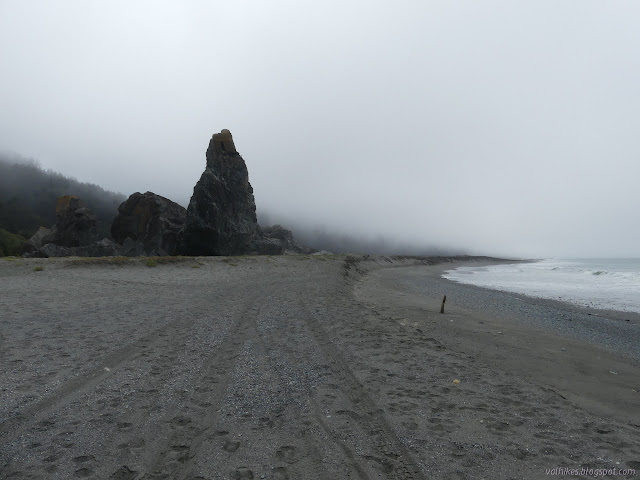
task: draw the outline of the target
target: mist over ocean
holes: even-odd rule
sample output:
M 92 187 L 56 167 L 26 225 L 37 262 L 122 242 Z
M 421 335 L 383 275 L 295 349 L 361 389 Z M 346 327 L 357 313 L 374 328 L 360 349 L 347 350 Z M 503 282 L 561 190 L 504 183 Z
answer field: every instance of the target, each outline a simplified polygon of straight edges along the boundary
M 453 281 L 493 289 L 519 293 L 535 297 L 565 301 L 576 305 L 593 308 L 635 312 L 640 312 L 640 258 L 597 258 L 590 259 L 547 259 L 538 262 L 507 264 L 478 267 L 472 266 L 462 267 L 444 272 L 443 277 Z

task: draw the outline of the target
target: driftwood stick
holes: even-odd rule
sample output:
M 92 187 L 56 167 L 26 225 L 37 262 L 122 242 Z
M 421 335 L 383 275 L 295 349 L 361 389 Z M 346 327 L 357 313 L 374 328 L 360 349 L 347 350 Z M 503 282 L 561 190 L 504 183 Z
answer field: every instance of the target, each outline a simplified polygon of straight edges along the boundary
M 442 301 L 440 313 L 443 314 L 444 314 L 444 308 L 446 300 L 446 296 L 445 294 Z

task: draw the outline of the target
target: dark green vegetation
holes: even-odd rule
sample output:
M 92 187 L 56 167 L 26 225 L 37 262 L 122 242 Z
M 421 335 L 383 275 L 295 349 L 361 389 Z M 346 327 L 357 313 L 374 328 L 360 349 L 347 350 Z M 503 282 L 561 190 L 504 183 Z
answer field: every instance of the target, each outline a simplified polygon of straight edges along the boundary
M 0 153 L 0 228 L 28 239 L 33 235 L 40 226 L 51 227 L 56 221 L 56 202 L 58 197 L 64 195 L 74 195 L 80 198 L 82 204 L 90 209 L 97 217 L 96 227 L 100 237 L 110 237 L 110 225 L 117 213 L 117 208 L 125 199 L 124 195 L 108 191 L 94 184 L 84 183 L 50 170 L 45 171 L 34 161 L 11 155 Z M 4 250 L 4 255 L 11 254 Z
M 5 230 L 0 228 L 0 256 L 16 256 L 20 255 L 23 251 L 23 245 L 25 241 L 25 238 L 19 235 L 13 234 Z
M 155 267 L 158 265 L 157 261 L 153 258 L 148 258 L 145 263 L 147 267 Z

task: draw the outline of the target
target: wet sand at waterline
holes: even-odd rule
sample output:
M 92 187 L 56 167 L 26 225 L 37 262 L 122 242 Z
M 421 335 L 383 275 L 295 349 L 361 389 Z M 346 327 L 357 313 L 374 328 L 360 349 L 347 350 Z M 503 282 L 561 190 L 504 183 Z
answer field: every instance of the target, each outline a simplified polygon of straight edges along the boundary
M 640 470 L 640 380 L 638 356 L 628 342 L 638 342 L 639 316 L 599 313 L 607 328 L 602 335 L 586 324 L 597 315 L 567 305 L 455 284 L 439 277 L 441 270 L 461 263 L 377 257 L 287 256 L 185 259 L 148 268 L 143 258 L 114 265 L 70 259 L 0 260 L 0 478 L 197 479 L 471 479 L 546 478 L 553 468 Z M 447 294 L 445 314 L 439 314 L 442 295 Z

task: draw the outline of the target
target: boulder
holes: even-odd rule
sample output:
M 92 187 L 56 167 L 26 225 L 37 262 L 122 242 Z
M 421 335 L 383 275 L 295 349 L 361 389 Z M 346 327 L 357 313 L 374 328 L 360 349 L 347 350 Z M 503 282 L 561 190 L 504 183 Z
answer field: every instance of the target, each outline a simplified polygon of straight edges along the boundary
M 267 253 L 270 254 L 298 253 L 310 254 L 317 250 L 298 244 L 294 239 L 291 231 L 279 225 L 274 225 L 274 226 L 261 229 L 263 238 L 256 243 L 258 253 L 263 254 L 260 250 L 264 250 L 268 244 L 273 246 L 278 245 L 281 251 L 277 253 Z
M 261 229 L 264 236 L 268 238 L 278 239 L 285 245 L 289 246 L 294 244 L 293 235 L 291 231 L 285 228 L 280 225 L 274 225 L 270 227 L 264 227 Z
M 285 253 L 285 248 L 283 244 L 280 240 L 273 238 L 259 237 L 251 243 L 250 248 L 250 253 L 260 255 L 281 255 Z
M 147 256 L 147 253 L 143 244 L 134 240 L 129 237 L 127 237 L 122 244 L 120 251 L 120 255 L 125 256 L 134 257 L 143 256 Z
M 74 254 L 71 252 L 72 248 L 65 247 L 52 243 L 48 243 L 38 249 L 32 256 L 41 258 L 56 257 L 64 257 L 69 256 Z
M 111 235 L 114 240 L 123 245 L 123 253 L 130 256 L 149 255 L 175 255 L 177 248 L 178 236 L 184 224 L 187 212 L 185 208 L 166 198 L 151 192 L 142 193 L 136 192 L 118 207 L 118 214 L 111 225 Z
M 180 252 L 187 255 L 231 255 L 251 253 L 252 243 L 262 236 L 257 222 L 255 201 L 245 162 L 236 149 L 230 132 L 226 129 L 212 136 L 206 154 L 206 167 L 195 187 L 187 211 L 184 227 L 180 236 Z
M 26 242 L 28 250 L 31 251 L 40 248 L 48 243 L 51 243 L 54 239 L 56 235 L 56 230 L 55 226 L 50 229 L 45 227 L 41 226 L 33 236 Z

